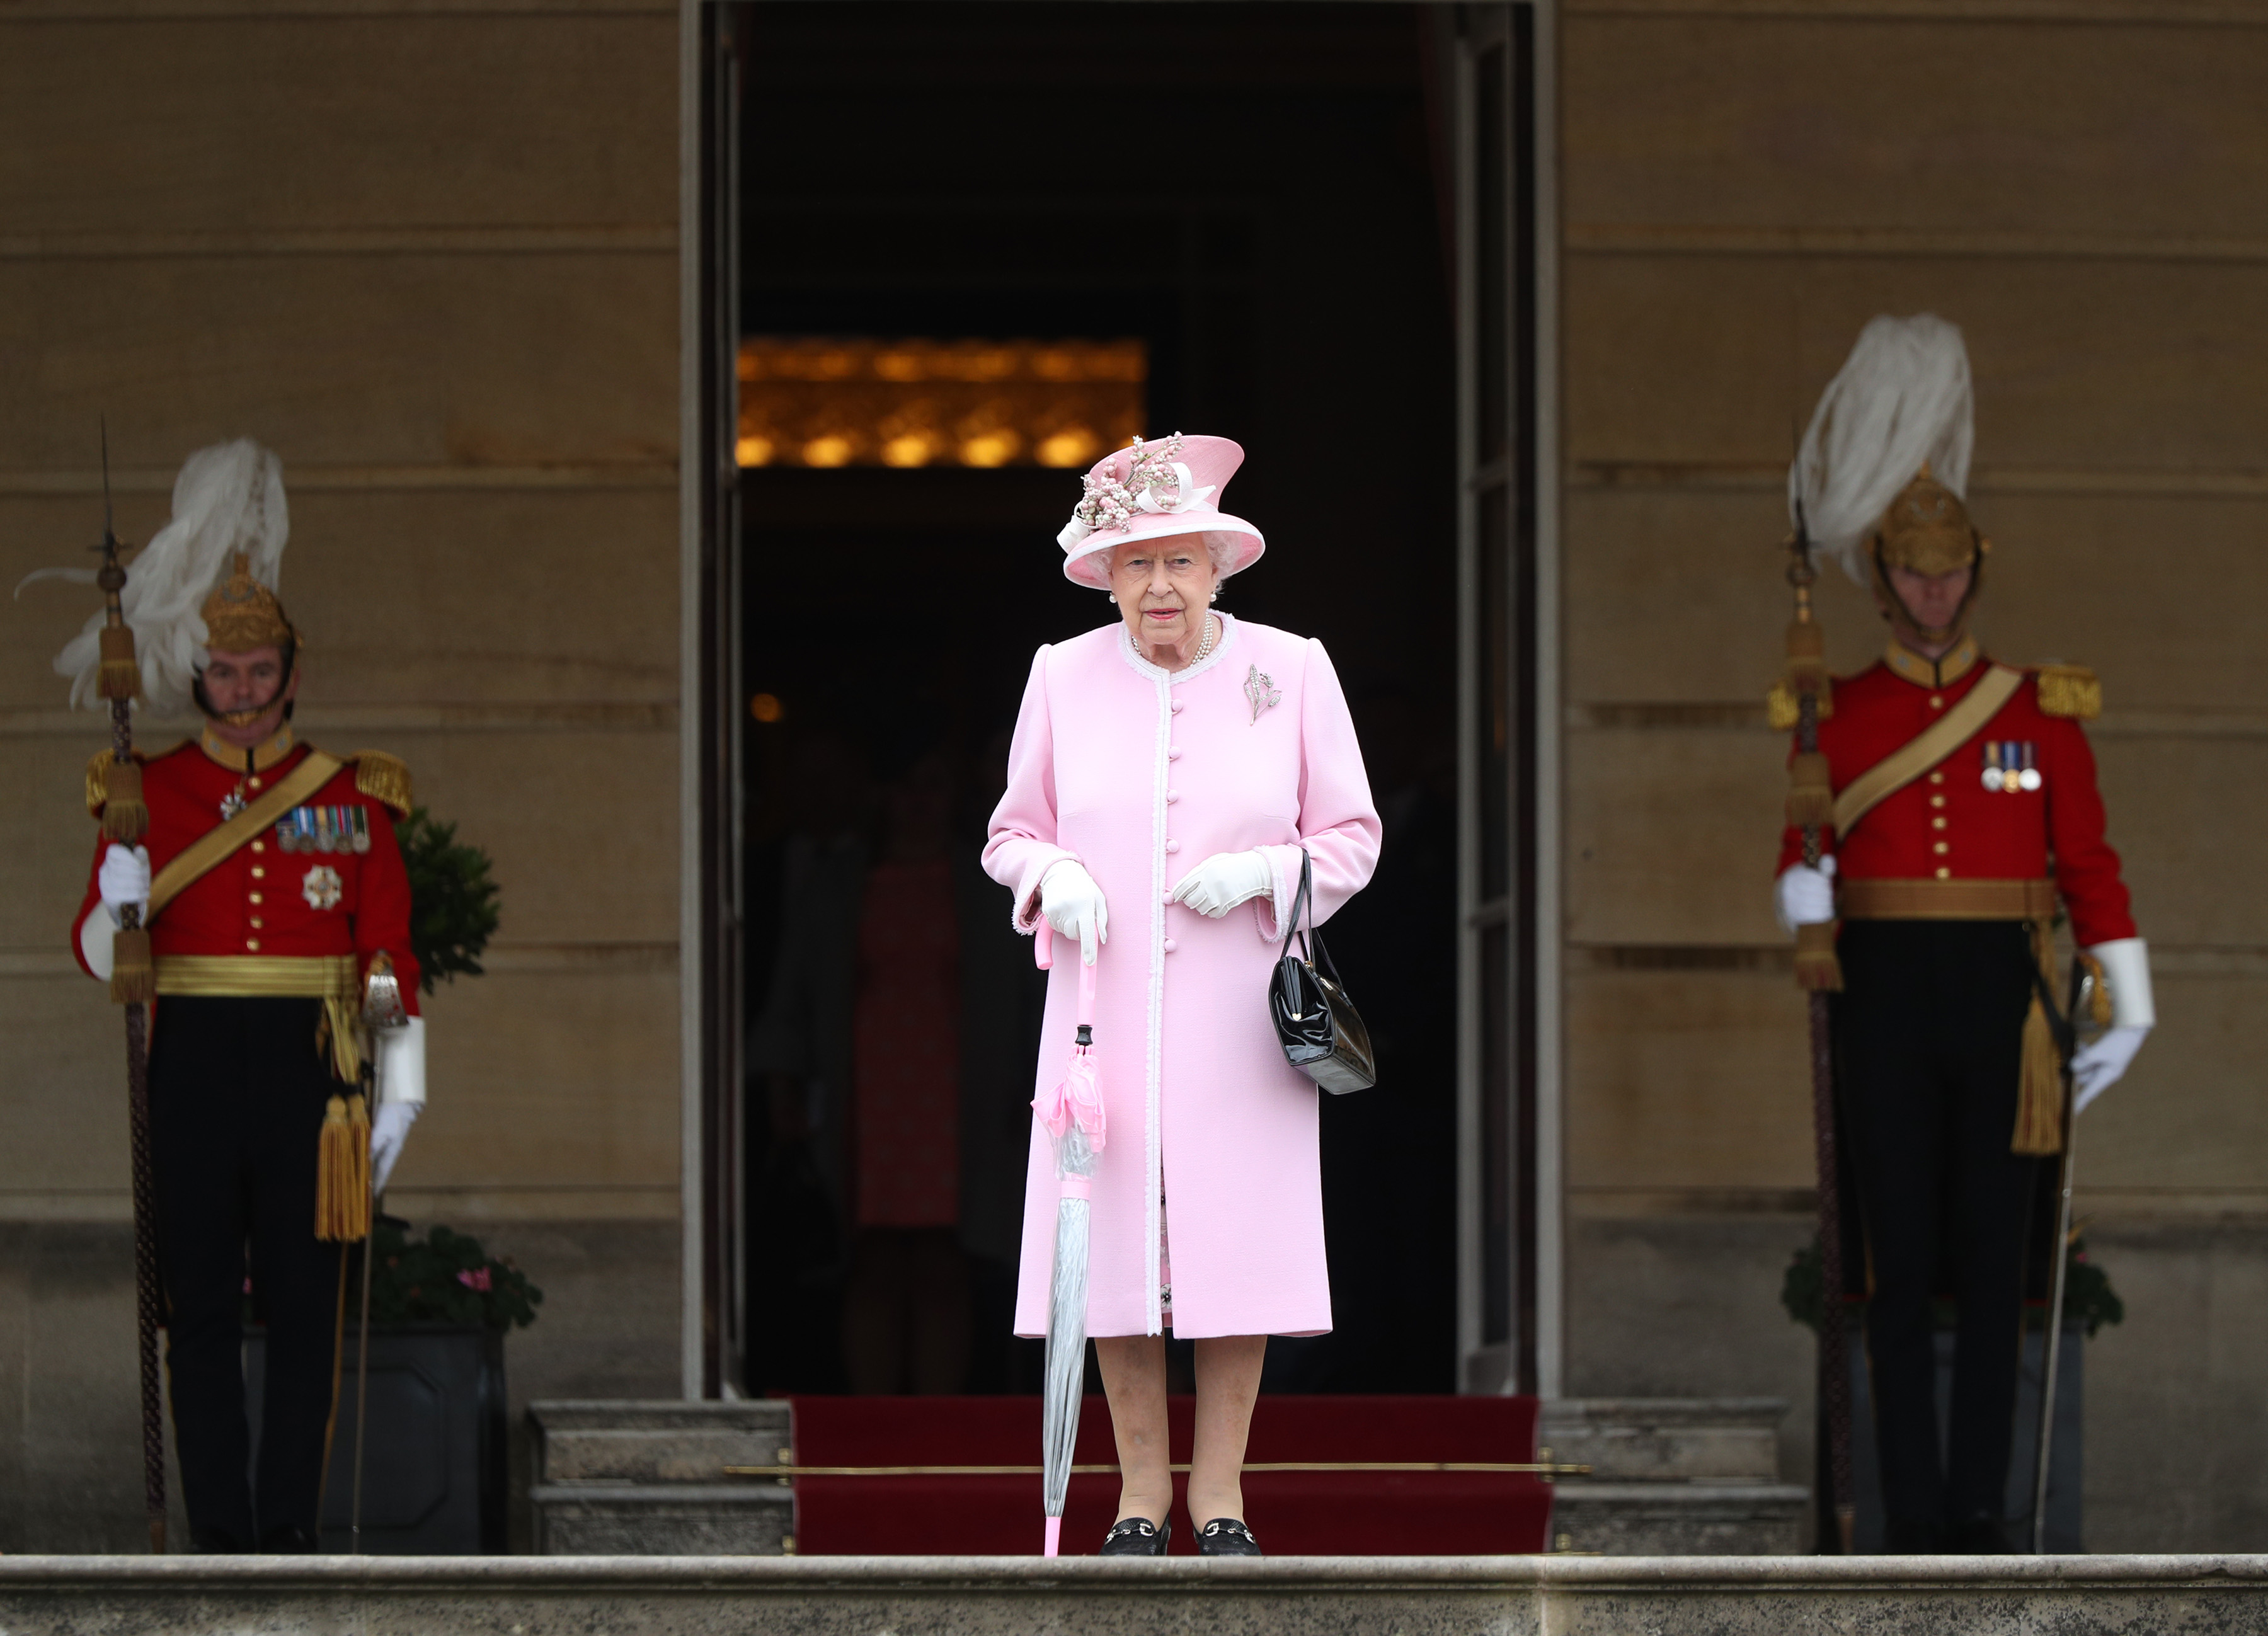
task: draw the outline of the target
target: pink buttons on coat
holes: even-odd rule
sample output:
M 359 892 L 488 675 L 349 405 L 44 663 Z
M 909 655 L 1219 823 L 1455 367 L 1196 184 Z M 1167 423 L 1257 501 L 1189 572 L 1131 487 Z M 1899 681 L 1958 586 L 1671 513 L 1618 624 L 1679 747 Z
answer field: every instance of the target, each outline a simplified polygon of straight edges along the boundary
M 1178 840 L 1169 839 L 1164 844 L 1164 851 L 1169 854 L 1177 852 L 1181 849 Z
M 1178 760 L 1182 753 L 1178 747 L 1169 747 L 1168 753 L 1168 760 Z
M 1179 713 L 1184 709 L 1184 702 L 1176 699 L 1170 702 L 1170 709 L 1174 713 Z
M 1170 790 L 1166 794 L 1166 800 L 1169 805 L 1178 801 L 1179 798 L 1177 792 Z
M 1175 940 L 1169 938 L 1163 940 L 1163 951 L 1169 954 L 1174 952 L 1177 947 Z

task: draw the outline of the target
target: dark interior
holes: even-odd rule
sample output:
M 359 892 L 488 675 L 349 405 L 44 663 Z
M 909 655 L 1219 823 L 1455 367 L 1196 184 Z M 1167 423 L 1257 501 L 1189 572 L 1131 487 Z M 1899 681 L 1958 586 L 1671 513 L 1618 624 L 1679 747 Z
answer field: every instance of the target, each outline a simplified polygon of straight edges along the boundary
M 1331 950 L 1378 1043 L 1382 1080 L 1373 1091 L 1322 1100 L 1335 1332 L 1270 1347 L 1271 1390 L 1448 1391 L 1454 1389 L 1455 401 L 1441 103 L 1426 7 L 1338 4 L 1174 5 L 781 4 L 751 8 L 741 158 L 741 313 L 747 335 L 1141 340 L 1148 346 L 1147 430 L 1230 435 L 1248 455 L 1224 502 L 1268 535 L 1265 559 L 1224 586 L 1223 608 L 1323 640 L 1351 697 L 1388 840 L 1375 883 L 1330 924 Z M 784 885 L 828 836 L 872 853 L 908 776 L 950 778 L 955 857 L 972 861 L 1005 766 L 1005 741 L 1035 649 L 1115 616 L 1100 595 L 1066 582 L 1054 537 L 1080 492 L 1074 470 L 938 468 L 752 468 L 742 475 L 744 690 L 781 702 L 775 722 L 745 715 L 747 1013 L 757 1026 L 804 947 L 783 924 Z M 964 1008 L 983 1005 L 987 1046 L 961 1061 L 961 1272 L 938 1282 L 968 1308 L 959 1390 L 1035 1390 L 1040 1345 L 1007 1337 L 1037 1011 L 1028 943 L 1007 930 L 1007 894 L 982 881 L 981 906 L 958 925 Z M 839 1338 L 856 1234 L 799 1121 L 844 1089 L 777 1076 L 755 1050 L 747 1080 L 748 1391 L 861 1390 Z

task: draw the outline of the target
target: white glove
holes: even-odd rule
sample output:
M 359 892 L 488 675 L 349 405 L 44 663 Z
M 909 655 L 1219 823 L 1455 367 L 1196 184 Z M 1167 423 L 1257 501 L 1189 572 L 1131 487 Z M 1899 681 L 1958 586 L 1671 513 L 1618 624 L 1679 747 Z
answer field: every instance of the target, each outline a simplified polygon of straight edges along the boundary
M 1107 907 L 1101 888 L 1083 866 L 1072 859 L 1061 859 L 1049 868 L 1042 881 L 1041 903 L 1042 916 L 1057 934 L 1079 939 L 1083 963 L 1094 965 L 1100 944 L 1107 943 Z
M 151 888 L 152 875 L 148 848 L 140 845 L 129 850 L 121 844 L 111 844 L 97 873 L 99 898 L 114 927 L 122 924 L 122 908 L 130 903 L 145 912 Z
M 1268 860 L 1256 850 L 1230 853 L 1216 853 L 1195 867 L 1173 888 L 1169 901 L 1179 902 L 1209 917 L 1220 918 L 1238 905 L 1273 891 L 1273 870 Z
M 2074 1112 L 2082 1112 L 2103 1091 L 2123 1076 L 2149 1031 L 2146 1028 L 2113 1026 L 2096 1040 L 2078 1049 L 2070 1063 L 2074 1083 Z
M 2112 1026 L 2098 1039 L 2078 1049 L 2070 1065 L 2074 1082 L 2074 1111 L 2083 1111 L 2099 1094 L 2123 1076 L 2154 1022 L 2154 1006 L 2146 941 L 2137 938 L 2106 941 L 2084 950 L 2100 963 L 2112 1003 Z
M 370 1150 L 373 1194 L 383 1194 L 409 1131 L 423 1107 L 420 1102 L 381 1102 L 372 1121 Z
M 1832 881 L 1837 868 L 1834 856 L 1823 856 L 1817 869 L 1800 863 L 1789 866 L 1778 878 L 1775 887 L 1774 903 L 1776 916 L 1783 930 L 1792 933 L 1799 925 L 1832 921 L 1837 917 Z

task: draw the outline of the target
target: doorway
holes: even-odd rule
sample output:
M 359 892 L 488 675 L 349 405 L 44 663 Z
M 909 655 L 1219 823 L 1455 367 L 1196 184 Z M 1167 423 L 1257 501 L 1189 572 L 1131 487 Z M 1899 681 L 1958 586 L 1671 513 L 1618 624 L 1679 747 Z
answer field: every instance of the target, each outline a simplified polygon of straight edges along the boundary
M 1377 879 L 1331 923 L 1332 947 L 1379 1044 L 1378 1089 L 1322 1102 L 1324 1186 L 1336 1330 L 1270 1347 L 1270 1389 L 1422 1392 L 1535 1388 L 1536 1168 L 1535 771 L 1536 646 L 1488 647 L 1540 620 L 1535 578 L 1534 329 L 1476 318 L 1476 276 L 1534 312 L 1516 236 L 1484 268 L 1473 188 L 1503 187 L 1499 229 L 1521 221 L 1520 152 L 1476 184 L 1475 117 L 1510 129 L 1523 109 L 1476 96 L 1475 63 L 1493 61 L 1506 87 L 1533 63 L 1484 55 L 1513 7 L 1281 3 L 1138 7 L 1072 3 L 769 6 L 735 10 L 727 33 L 740 68 L 736 143 L 718 172 L 736 221 L 730 483 L 716 505 L 723 620 L 713 696 L 729 700 L 739 833 L 711 873 L 736 879 L 739 1061 L 708 1104 L 708 1328 L 718 1387 L 742 1391 L 1035 1390 L 1040 1344 L 1007 1338 L 1040 986 L 1000 888 L 971 876 L 1032 651 L 1105 622 L 1113 610 L 1063 578 L 1054 536 L 1079 495 L 1078 472 L 1128 432 L 1215 431 L 1246 447 L 1231 506 L 1268 533 L 1269 556 L 1223 593 L 1234 614 L 1321 638 L 1346 685 L 1387 835 Z M 929 956 L 949 970 L 954 1041 L 916 1117 L 953 1138 L 950 1177 L 895 1174 L 859 1146 L 858 1075 L 862 907 L 883 874 L 927 905 Z M 1505 350 L 1513 421 L 1479 428 L 1475 338 Z M 870 992 L 864 1049 L 898 1050 Z M 1461 618 L 1483 593 L 1504 603 L 1505 624 Z M 1529 459 L 1475 456 L 1484 432 Z M 1501 780 L 1503 800 L 1476 801 L 1479 778 Z M 1481 877 L 1484 848 L 1511 871 Z

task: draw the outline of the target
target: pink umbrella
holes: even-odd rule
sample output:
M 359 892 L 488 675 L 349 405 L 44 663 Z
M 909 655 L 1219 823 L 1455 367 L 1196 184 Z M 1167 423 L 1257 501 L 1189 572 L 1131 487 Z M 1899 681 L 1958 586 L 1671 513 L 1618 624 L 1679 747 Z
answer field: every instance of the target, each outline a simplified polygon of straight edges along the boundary
M 1043 1493 L 1045 1524 L 1043 1555 L 1057 1556 L 1084 1389 L 1092 1178 L 1108 1137 L 1093 1035 L 1095 972 L 1093 964 L 1080 963 L 1076 1043 L 1062 1080 L 1034 1099 L 1034 1110 L 1054 1141 L 1059 1196 L 1046 1348 L 1043 1401 Z M 1044 922 L 1039 929 L 1035 956 L 1043 969 L 1051 964 L 1052 942 Z

